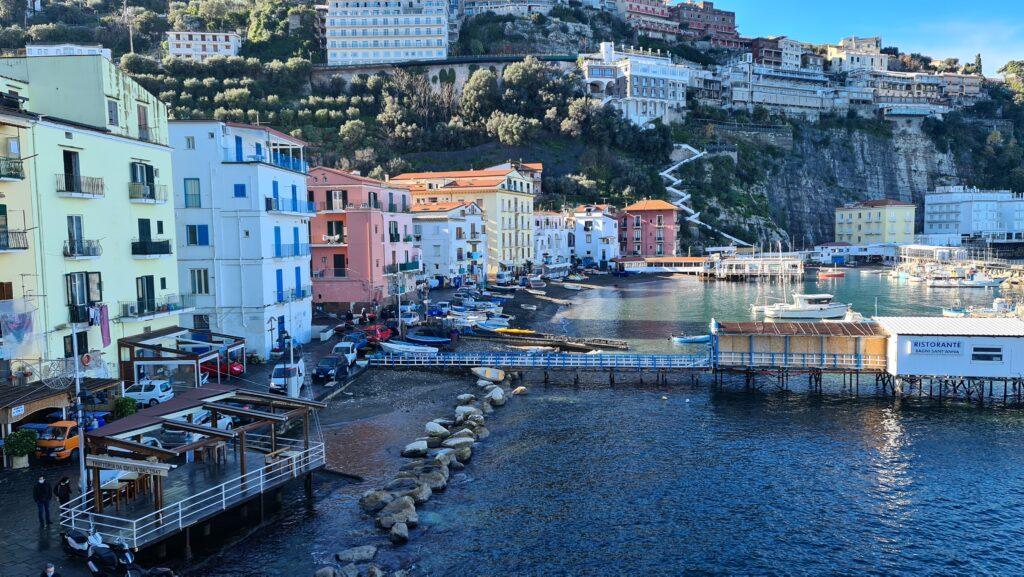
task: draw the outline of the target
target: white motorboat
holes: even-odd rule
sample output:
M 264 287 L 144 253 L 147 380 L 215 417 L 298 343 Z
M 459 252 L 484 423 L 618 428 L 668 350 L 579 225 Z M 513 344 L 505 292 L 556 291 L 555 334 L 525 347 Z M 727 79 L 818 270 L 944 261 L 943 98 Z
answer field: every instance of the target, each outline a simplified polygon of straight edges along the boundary
M 524 310 L 528 310 L 533 311 L 537 310 L 537 305 L 524 303 L 519 306 Z
M 385 352 L 395 354 L 437 354 L 438 348 L 429 346 L 419 345 L 404 341 L 396 340 L 384 341 L 380 343 L 381 349 Z
M 583 287 L 581 285 L 572 283 L 563 283 L 563 288 L 570 290 L 576 291 L 580 291 Z
M 800 320 L 835 319 L 844 317 L 851 308 L 848 304 L 834 302 L 832 294 L 803 294 L 793 293 L 794 301 L 790 303 L 777 303 L 765 308 L 764 312 L 765 318 L 776 319 L 795 319 Z
M 471 373 L 480 379 L 482 379 L 494 383 L 498 383 L 504 380 L 506 374 L 502 370 L 493 368 L 483 367 L 476 367 L 471 369 Z

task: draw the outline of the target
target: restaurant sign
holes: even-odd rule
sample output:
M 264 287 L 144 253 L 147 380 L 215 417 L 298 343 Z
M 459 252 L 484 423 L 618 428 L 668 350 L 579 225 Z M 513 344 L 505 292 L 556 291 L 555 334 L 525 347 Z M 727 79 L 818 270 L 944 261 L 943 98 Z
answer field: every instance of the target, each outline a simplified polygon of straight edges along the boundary
M 918 338 L 911 340 L 911 354 L 919 355 L 942 356 L 958 356 L 962 354 L 963 350 L 963 344 L 960 340 L 955 340 L 931 338 Z

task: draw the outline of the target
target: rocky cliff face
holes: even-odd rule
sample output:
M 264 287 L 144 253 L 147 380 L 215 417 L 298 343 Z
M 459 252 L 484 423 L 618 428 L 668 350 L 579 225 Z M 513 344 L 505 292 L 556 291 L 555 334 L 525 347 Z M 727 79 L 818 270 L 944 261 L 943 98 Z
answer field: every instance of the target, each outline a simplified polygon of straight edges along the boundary
M 885 198 L 914 202 L 918 205 L 918 221 L 922 217 L 924 193 L 938 185 L 957 183 L 960 173 L 952 155 L 937 150 L 931 140 L 921 132 L 919 123 L 902 121 L 891 132 L 837 129 L 821 129 L 800 125 L 794 131 L 794 146 L 792 151 L 784 156 L 763 184 L 756 187 L 767 196 L 773 219 L 788 232 L 794 247 L 809 246 L 834 239 L 834 209 L 842 204 L 859 200 Z

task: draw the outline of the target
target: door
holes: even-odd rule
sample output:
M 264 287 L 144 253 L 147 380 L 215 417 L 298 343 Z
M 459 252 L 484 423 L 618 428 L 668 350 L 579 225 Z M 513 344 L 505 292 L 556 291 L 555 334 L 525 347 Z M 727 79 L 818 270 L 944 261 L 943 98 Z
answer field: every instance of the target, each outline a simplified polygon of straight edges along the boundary
M 64 173 L 63 178 L 64 191 L 71 192 L 81 192 L 81 187 L 79 169 L 79 156 L 77 152 L 68 150 L 63 150 L 63 169 Z
M 156 310 L 156 302 L 154 282 L 154 277 L 151 275 L 136 278 L 138 314 L 143 314 L 148 312 L 152 312 Z
M 299 255 L 300 240 L 299 229 L 298 227 L 293 227 L 293 239 L 294 255 Z
M 236 162 L 241 162 L 244 160 L 243 149 L 243 142 L 242 137 L 236 135 L 234 139 L 235 145 L 235 158 Z
M 346 260 L 346 256 L 343 254 L 333 254 L 333 276 L 338 277 L 344 277 L 346 274 L 346 269 L 347 265 Z
M 278 268 L 275 272 L 276 282 L 276 298 L 277 302 L 284 302 L 283 281 L 283 270 Z
M 279 226 L 274 226 L 274 254 L 277 258 L 282 256 L 282 243 L 281 230 Z
M 139 240 L 143 242 L 147 242 L 152 240 L 151 227 L 151 223 L 150 219 L 138 219 Z
M 262 160 L 262 144 L 258 142 L 255 144 L 256 158 Z
M 298 212 L 298 208 L 297 185 L 293 184 L 291 187 L 291 210 L 294 212 Z
M 68 237 L 68 254 L 73 256 L 84 254 L 83 231 L 82 216 L 78 215 L 67 215 Z
M 298 297 L 304 297 L 303 291 L 301 269 L 300 265 L 299 266 L 294 267 L 294 275 L 296 295 Z

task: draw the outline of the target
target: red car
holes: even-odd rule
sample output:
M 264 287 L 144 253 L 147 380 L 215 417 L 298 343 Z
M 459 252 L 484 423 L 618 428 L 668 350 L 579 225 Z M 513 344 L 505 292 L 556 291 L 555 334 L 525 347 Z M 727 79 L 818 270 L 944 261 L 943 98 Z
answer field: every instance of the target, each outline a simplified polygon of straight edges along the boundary
M 221 375 L 239 376 L 243 375 L 245 371 L 243 364 L 237 361 L 223 361 L 219 364 L 215 361 L 208 361 L 200 365 L 200 371 L 209 374 L 215 374 L 219 371 Z
M 380 324 L 374 324 L 376 325 L 371 325 L 363 329 L 369 343 L 374 344 L 387 341 L 392 337 L 392 330 L 384 325 Z

